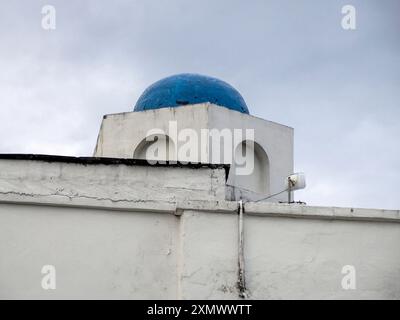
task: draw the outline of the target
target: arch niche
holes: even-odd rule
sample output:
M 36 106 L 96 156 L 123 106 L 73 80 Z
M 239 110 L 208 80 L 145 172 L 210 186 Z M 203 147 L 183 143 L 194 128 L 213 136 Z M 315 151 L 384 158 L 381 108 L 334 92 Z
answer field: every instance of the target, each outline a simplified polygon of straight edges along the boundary
M 270 195 L 270 168 L 269 159 L 264 149 L 255 141 L 244 140 L 236 146 L 234 153 L 234 157 L 228 179 L 228 184 L 246 190 L 266 195 Z M 243 170 L 250 172 L 245 174 L 239 174 L 241 168 L 248 166 L 250 169 L 252 160 L 251 156 L 252 154 L 254 161 L 252 166 L 253 170 Z
M 169 161 L 176 160 L 175 151 L 175 146 L 174 142 L 170 139 L 168 135 L 163 134 L 153 134 L 148 136 L 141 141 L 137 146 L 134 151 L 133 156 L 134 159 L 140 159 L 152 161 Z

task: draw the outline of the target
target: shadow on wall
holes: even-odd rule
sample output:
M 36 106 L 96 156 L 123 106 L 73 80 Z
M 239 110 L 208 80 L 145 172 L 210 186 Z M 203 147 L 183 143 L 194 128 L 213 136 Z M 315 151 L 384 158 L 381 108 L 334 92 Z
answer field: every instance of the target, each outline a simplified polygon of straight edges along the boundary
M 268 196 L 270 193 L 270 168 L 269 159 L 266 152 L 257 142 L 245 140 L 237 145 L 233 153 L 233 159 L 221 159 L 214 163 L 232 163 L 228 179 L 226 184 L 245 190 Z M 139 143 L 135 149 L 133 155 L 133 159 L 142 159 L 150 161 L 169 161 L 176 160 L 176 147 L 173 141 L 168 135 L 157 133 L 148 136 Z M 244 166 L 252 168 L 248 174 L 243 175 L 237 174 Z M 199 162 L 199 158 L 197 155 L 193 162 Z M 222 150 L 224 146 L 220 146 Z
M 141 141 L 135 149 L 133 155 L 133 159 L 142 159 L 151 161 L 154 160 L 165 160 L 167 161 L 172 160 L 176 160 L 174 156 L 175 154 L 175 147 L 174 143 L 167 135 L 163 134 L 154 134 L 147 137 Z
M 270 195 L 270 169 L 269 160 L 267 154 L 261 146 L 256 142 L 243 141 L 235 148 L 234 157 L 234 161 L 232 165 L 228 179 L 227 184 L 233 186 L 250 191 L 265 195 Z M 254 156 L 254 168 L 249 175 L 240 175 L 236 174 L 238 168 L 243 165 L 239 159 L 246 159 L 248 162 L 252 153 Z

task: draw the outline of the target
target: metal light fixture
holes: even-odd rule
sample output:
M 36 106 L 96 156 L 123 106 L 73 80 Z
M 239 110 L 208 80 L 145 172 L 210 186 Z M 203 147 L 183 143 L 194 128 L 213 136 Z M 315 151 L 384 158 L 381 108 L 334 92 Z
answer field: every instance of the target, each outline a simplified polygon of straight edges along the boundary
M 293 173 L 286 178 L 286 185 L 288 193 L 288 203 L 292 203 L 293 201 L 292 196 L 292 192 L 296 190 L 303 189 L 306 187 L 306 181 L 305 174 L 303 173 Z

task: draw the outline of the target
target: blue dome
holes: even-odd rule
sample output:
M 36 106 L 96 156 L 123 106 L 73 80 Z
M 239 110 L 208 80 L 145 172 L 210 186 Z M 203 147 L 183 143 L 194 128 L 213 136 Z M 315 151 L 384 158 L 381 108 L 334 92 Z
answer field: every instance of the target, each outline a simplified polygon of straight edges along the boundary
M 249 111 L 243 98 L 237 90 L 227 83 L 218 79 L 206 76 L 195 74 L 178 74 L 162 79 L 156 82 L 146 89 L 139 98 L 134 108 L 134 111 L 139 111 L 171 107 L 176 107 L 186 105 L 204 103 L 208 102 L 214 104 L 243 113 L 249 114 Z

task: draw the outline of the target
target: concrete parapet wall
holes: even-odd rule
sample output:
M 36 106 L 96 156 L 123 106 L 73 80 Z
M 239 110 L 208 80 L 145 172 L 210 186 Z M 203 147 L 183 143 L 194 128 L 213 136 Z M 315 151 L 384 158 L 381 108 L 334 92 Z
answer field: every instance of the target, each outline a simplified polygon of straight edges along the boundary
M 190 169 L 132 167 L 120 168 L 116 166 L 65 164 L 1 160 L 0 165 L 0 281 L 0 298 L 46 298 L 199 299 L 238 299 L 238 203 L 224 200 L 218 196 L 223 193 L 224 170 L 204 168 L 204 174 L 191 175 Z M 322 207 L 250 202 L 244 204 L 244 252 L 246 287 L 250 299 L 400 299 L 400 212 L 395 210 Z M 180 189 L 183 196 L 186 187 L 196 183 L 196 192 L 188 190 L 186 196 L 170 198 L 161 185 L 156 193 L 141 193 L 139 201 L 133 177 L 157 174 L 159 169 L 170 172 L 163 173 L 172 190 Z M 44 290 L 41 285 L 42 277 L 41 268 L 45 265 L 52 265 L 56 268 L 57 286 L 55 290 Z M 355 271 L 356 287 L 345 291 L 342 285 L 344 266 L 352 266 Z M 216 194 L 210 192 L 210 185 L 216 185 Z

